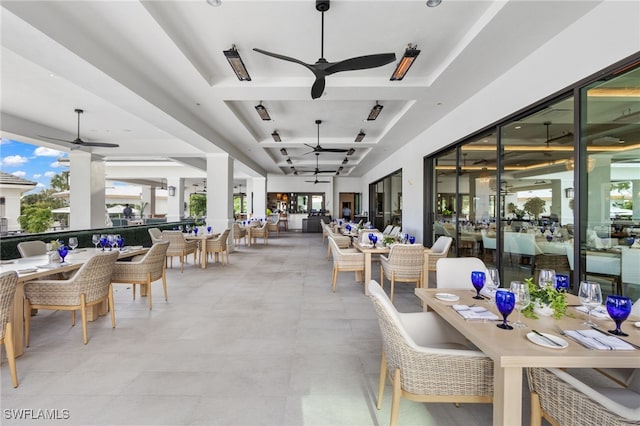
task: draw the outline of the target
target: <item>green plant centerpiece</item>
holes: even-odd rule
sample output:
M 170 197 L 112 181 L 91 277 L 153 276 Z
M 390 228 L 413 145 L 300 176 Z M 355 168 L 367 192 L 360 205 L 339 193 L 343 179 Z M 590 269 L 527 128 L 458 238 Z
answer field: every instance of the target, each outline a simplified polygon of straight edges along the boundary
M 389 246 L 395 243 L 396 241 L 395 237 L 385 236 L 384 239 L 384 244 L 387 246 Z
M 559 319 L 565 315 L 567 306 L 566 293 L 557 290 L 553 287 L 549 286 L 544 289 L 540 287 L 534 282 L 533 278 L 528 278 L 523 281 L 528 285 L 531 303 L 521 312 L 526 318 L 538 319 L 536 308 L 539 313 L 550 309 L 550 313 L 554 318 Z

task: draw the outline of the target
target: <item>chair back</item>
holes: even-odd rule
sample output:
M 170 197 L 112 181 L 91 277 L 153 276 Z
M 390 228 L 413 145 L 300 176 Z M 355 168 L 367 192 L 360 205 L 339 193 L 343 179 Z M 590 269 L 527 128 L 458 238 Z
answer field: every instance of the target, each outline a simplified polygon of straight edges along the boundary
M 149 227 L 148 232 L 151 238 L 152 244 L 163 241 L 162 240 L 162 230 L 161 232 L 159 228 L 150 228 Z
M 14 271 L 11 271 L 0 274 L 0 340 L 4 339 L 6 326 L 9 319 L 9 313 L 14 302 L 14 297 L 18 279 L 18 274 Z
M 442 258 L 437 260 L 436 267 L 437 288 L 465 288 L 472 289 L 471 276 L 471 271 L 482 271 L 487 273 L 487 269 L 483 261 L 477 258 L 471 257 L 465 257 L 461 258 Z
M 496 241 L 496 237 L 490 237 L 486 229 L 482 229 L 481 232 L 482 239 L 483 243 L 483 247 L 486 249 L 494 249 L 494 251 L 497 247 Z
M 77 297 L 84 292 L 87 304 L 104 298 L 108 293 L 109 287 L 115 263 L 119 255 L 119 251 L 111 251 L 97 254 L 88 260 L 70 280 L 70 288 L 77 289 Z
M 162 241 L 169 241 L 169 249 L 178 249 L 182 250 L 185 245 L 186 241 L 181 231 L 163 230 L 162 233 Z
M 145 270 L 145 272 L 149 271 L 151 281 L 161 278 L 166 264 L 165 261 L 168 248 L 170 243 L 167 241 L 161 241 L 154 244 L 144 256 L 141 260 L 140 268 Z
M 408 280 L 418 278 L 420 278 L 423 271 L 424 263 L 424 248 L 422 245 L 408 244 L 396 244 L 391 247 L 388 257 L 388 266 L 394 271 L 396 280 Z
M 387 225 L 382 233 L 384 236 L 389 235 L 393 228 L 393 226 L 391 225 Z
M 389 236 L 394 237 L 396 237 L 400 231 L 401 229 L 401 227 L 400 226 L 396 226 L 390 231 Z
M 440 236 L 436 241 L 431 248 L 431 254 L 443 254 L 448 252 L 451 246 L 453 241 L 453 237 L 444 236 Z
M 17 244 L 17 248 L 22 258 L 34 256 L 43 255 L 47 253 L 46 247 L 46 243 L 42 241 L 24 241 Z

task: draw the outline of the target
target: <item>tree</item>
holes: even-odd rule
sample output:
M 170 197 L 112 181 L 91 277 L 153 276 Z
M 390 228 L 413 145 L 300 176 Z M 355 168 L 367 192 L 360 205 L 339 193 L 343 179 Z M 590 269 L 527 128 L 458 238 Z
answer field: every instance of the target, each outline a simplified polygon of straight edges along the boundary
M 545 206 L 547 202 L 538 197 L 528 198 L 523 207 L 524 211 L 526 211 L 530 216 L 534 216 L 532 217 L 537 220 L 541 213 L 546 211 Z
M 36 206 L 27 206 L 23 208 L 23 214 L 17 218 L 23 231 L 31 233 L 39 233 L 44 232 L 50 228 L 53 222 L 51 208 L 34 205 Z
M 191 194 L 190 198 L 189 205 L 190 216 L 196 218 L 203 217 L 206 213 L 206 195 L 202 194 Z
M 50 184 L 51 188 L 57 192 L 66 191 L 70 189 L 69 180 L 69 171 L 64 171 L 60 173 L 55 175 L 51 179 Z

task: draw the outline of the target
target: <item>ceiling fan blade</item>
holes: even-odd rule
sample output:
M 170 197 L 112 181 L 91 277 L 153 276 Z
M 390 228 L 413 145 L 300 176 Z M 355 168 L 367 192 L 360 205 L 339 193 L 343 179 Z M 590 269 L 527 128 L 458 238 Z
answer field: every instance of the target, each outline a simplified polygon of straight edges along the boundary
M 314 72 L 314 70 L 313 66 L 295 58 L 279 54 L 266 51 L 261 49 L 255 48 L 253 50 L 259 53 L 279 59 L 295 63 L 302 65 L 307 68 L 313 72 Z
M 69 143 L 73 143 L 73 141 L 62 139 L 50 137 L 42 135 L 37 135 L 40 137 L 46 138 L 47 139 L 52 140 Z
M 374 68 L 388 64 L 395 61 L 396 57 L 395 53 L 387 53 L 383 54 L 378 54 L 356 57 L 344 60 L 333 64 L 325 68 L 324 72 L 328 75 L 338 72 Z
M 324 173 L 334 173 L 338 171 L 336 170 L 317 170 L 316 169 L 315 174 Z
M 323 152 L 342 153 L 348 152 L 348 149 L 329 148 L 321 148 L 320 150 Z
M 103 147 L 112 148 L 119 147 L 119 144 L 110 143 L 102 142 L 87 142 L 84 141 L 80 142 L 74 142 L 75 145 L 85 146 L 96 147 Z
M 322 96 L 325 86 L 325 80 L 324 75 L 317 75 L 319 74 L 314 72 L 315 75 L 316 73 L 316 79 L 311 89 L 311 95 L 312 99 L 316 99 Z

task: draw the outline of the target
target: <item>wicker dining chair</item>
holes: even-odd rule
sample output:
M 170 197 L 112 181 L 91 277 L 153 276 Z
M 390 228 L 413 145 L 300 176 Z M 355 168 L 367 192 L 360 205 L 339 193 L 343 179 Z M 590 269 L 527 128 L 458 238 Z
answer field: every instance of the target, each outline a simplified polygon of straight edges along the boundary
M 429 288 L 429 273 L 436 271 L 436 264 L 439 259 L 448 257 L 449 251 L 453 241 L 453 237 L 444 236 L 440 236 L 435 242 L 430 249 L 425 249 L 424 254 L 424 258 L 426 275 L 424 278 L 424 287 Z
M 251 244 L 256 244 L 258 238 L 262 238 L 265 245 L 268 245 L 268 241 L 269 233 L 267 227 L 267 223 L 266 221 L 259 227 L 252 227 L 249 232 L 251 240 Z
M 368 292 L 374 306 L 383 340 L 383 348 L 381 360 L 377 404 L 377 409 L 381 409 L 384 389 L 387 375 L 389 374 L 393 390 L 390 425 L 395 426 L 398 420 L 400 397 L 419 402 L 491 403 L 493 399 L 493 361 L 482 352 L 468 348 L 464 337 L 434 312 L 399 313 L 395 308 L 380 285 L 375 281 L 369 281 Z
M 179 256 L 180 260 L 181 268 L 181 273 L 183 272 L 184 264 L 187 260 L 188 254 L 193 254 L 194 266 L 197 266 L 197 253 L 198 241 L 187 241 L 181 231 L 175 231 L 163 230 L 162 235 L 163 241 L 169 241 L 169 247 L 165 256 L 170 259 L 171 268 L 173 263 L 173 257 Z
M 234 223 L 233 226 L 233 235 L 234 241 L 236 245 L 239 244 L 240 240 L 244 239 L 244 243 L 246 246 L 247 242 L 247 232 L 245 228 L 240 227 L 238 223 Z
M 17 374 L 15 354 L 13 342 L 13 326 L 10 320 L 10 314 L 11 308 L 14 302 L 14 299 L 18 278 L 17 272 L 10 271 L 0 274 L 0 344 L 4 344 L 8 363 L 12 380 L 13 387 L 17 388 L 19 384 Z
M 136 285 L 141 285 L 141 294 L 143 293 L 142 286 L 145 286 L 148 300 L 148 309 L 152 310 L 152 283 L 162 278 L 165 301 L 168 301 L 167 285 L 166 280 L 166 254 L 170 243 L 167 241 L 162 241 L 154 244 L 141 259 L 129 261 L 119 261 L 115 263 L 114 269 L 111 280 L 113 284 L 132 284 L 133 297 L 134 301 L 136 297 Z
M 417 288 L 421 287 L 423 282 L 424 254 L 424 248 L 422 245 L 402 244 L 394 244 L 390 250 L 388 256 L 380 255 L 380 268 L 381 286 L 384 287 L 384 282 L 385 278 L 389 279 L 391 283 L 390 294 L 390 299 L 393 303 L 395 286 L 395 282 L 415 282 Z
M 333 231 L 329 228 L 327 228 L 328 239 L 335 241 L 338 247 L 345 249 L 351 247 L 351 238 L 349 237 Z M 332 245 L 328 244 L 327 251 L 327 260 L 330 260 L 331 252 L 331 246 Z
M 228 237 L 231 230 L 227 227 L 218 237 L 211 239 L 207 239 L 206 244 L 206 250 L 208 256 L 211 252 L 217 256 L 220 252 L 221 261 L 222 265 L 225 266 L 225 253 L 226 255 L 226 263 L 230 263 L 229 262 Z
M 148 232 L 150 236 L 152 244 L 163 241 L 162 235 L 162 231 L 158 228 L 150 228 L 149 227 Z
M 568 373 L 559 369 L 529 368 L 527 371 L 529 387 L 531 392 L 531 426 L 540 426 L 543 418 L 553 425 L 573 426 L 594 425 L 612 426 L 631 425 L 640 425 L 640 375 L 632 382 L 628 388 L 622 388 L 599 386 L 591 386 Z
M 329 238 L 329 245 L 333 258 L 332 285 L 332 291 L 335 292 L 338 274 L 340 272 L 352 271 L 356 273 L 356 280 L 359 282 L 363 280 L 365 267 L 365 257 L 364 253 L 360 252 L 356 249 L 340 248 L 333 238 Z
M 279 237 L 279 223 L 280 219 L 279 215 L 271 215 L 267 220 L 267 231 L 270 232 L 275 232 L 277 237 L 278 235 Z
M 35 241 L 24 241 L 17 244 L 17 248 L 22 258 L 34 256 L 43 255 L 47 253 L 46 247 L 46 243 L 42 241 L 37 240 Z
M 115 328 L 115 316 L 111 278 L 112 274 L 119 252 L 113 251 L 96 254 L 84 264 L 73 277 L 67 280 L 38 280 L 27 282 L 24 286 L 24 312 L 29 313 L 31 309 L 70 310 L 72 315 L 72 325 L 75 325 L 76 309 L 81 311 L 83 339 L 84 344 L 88 344 L 87 331 L 87 307 L 107 301 L 111 315 L 112 328 Z M 25 340 L 27 348 L 30 343 L 30 329 L 31 315 L 25 315 Z

